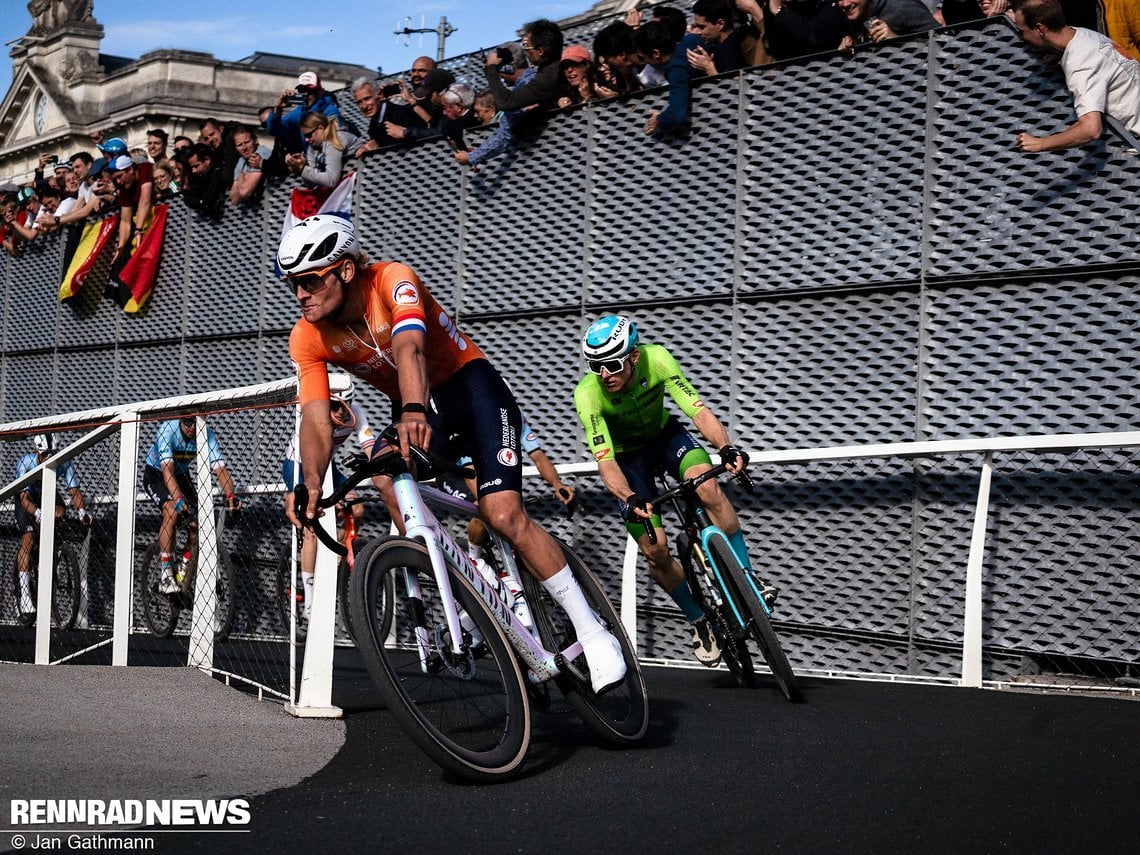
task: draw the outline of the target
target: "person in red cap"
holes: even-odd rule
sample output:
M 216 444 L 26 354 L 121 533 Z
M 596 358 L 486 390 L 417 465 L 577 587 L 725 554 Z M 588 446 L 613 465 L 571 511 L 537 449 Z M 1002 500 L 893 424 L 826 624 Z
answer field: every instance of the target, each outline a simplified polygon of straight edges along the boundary
M 584 46 L 574 45 L 565 48 L 562 53 L 561 70 L 564 82 L 564 91 L 558 101 L 558 106 L 563 108 L 599 98 L 614 96 L 616 92 L 598 89 L 598 75 L 589 52 Z
M 299 75 L 295 88 L 283 90 L 274 108 L 264 119 L 265 130 L 272 136 L 282 138 L 286 153 L 303 152 L 305 148 L 300 129 L 301 118 L 308 112 L 318 112 L 334 118 L 341 124 L 339 108 L 334 95 L 325 91 L 316 72 L 306 71 Z

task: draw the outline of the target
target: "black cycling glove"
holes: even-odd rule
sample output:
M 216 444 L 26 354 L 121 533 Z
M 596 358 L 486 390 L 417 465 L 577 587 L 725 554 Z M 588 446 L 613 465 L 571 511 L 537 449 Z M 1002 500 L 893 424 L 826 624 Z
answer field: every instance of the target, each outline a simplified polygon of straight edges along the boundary
M 739 458 L 742 462 L 742 469 L 747 467 L 749 460 L 748 455 L 730 443 L 718 449 L 722 465 L 730 466 Z
M 644 497 L 636 493 L 631 493 L 625 500 L 625 511 L 624 518 L 629 522 L 645 523 L 647 520 L 639 516 L 635 513 L 635 509 L 638 509 L 649 514 L 648 500 Z

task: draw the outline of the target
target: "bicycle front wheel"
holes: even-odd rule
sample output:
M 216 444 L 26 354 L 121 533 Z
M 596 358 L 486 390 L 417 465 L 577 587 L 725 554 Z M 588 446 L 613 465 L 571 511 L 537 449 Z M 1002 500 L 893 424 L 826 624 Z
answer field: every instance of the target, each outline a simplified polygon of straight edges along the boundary
M 802 699 L 798 683 L 769 618 L 766 610 L 735 554 L 723 539 L 713 538 L 710 543 L 715 559 L 723 571 L 727 573 L 741 599 L 741 604 L 750 612 L 753 635 L 782 693 L 789 701 L 796 702 Z
M 156 540 L 144 554 L 139 576 L 145 623 L 153 634 L 161 638 L 169 638 L 173 634 L 180 612 L 177 595 L 173 596 L 163 593 L 159 589 L 161 578 L 159 558 L 159 545 Z
M 343 621 L 351 641 L 356 645 L 357 641 L 353 614 L 350 604 L 352 586 L 351 581 L 353 570 L 348 565 L 347 560 L 342 560 L 338 566 L 338 602 Z M 381 611 L 369 619 L 378 621 L 378 636 L 386 639 L 390 633 L 393 621 L 394 595 L 394 574 L 386 574 L 383 580 L 385 587 L 380 602 L 382 606 Z M 359 558 L 370 541 L 358 538 L 356 542 L 357 550 L 355 564 L 359 565 Z
M 214 638 L 216 642 L 225 641 L 232 629 L 236 610 L 236 578 L 234 569 L 227 552 L 219 541 L 216 569 L 215 590 L 216 599 L 214 621 Z M 197 584 L 200 567 L 200 554 L 196 547 L 191 560 L 194 565 L 194 583 Z
M 596 578 L 572 549 L 558 540 L 563 555 L 588 602 L 603 626 L 619 640 L 627 667 L 626 677 L 617 687 L 599 697 L 587 685 L 582 686 L 567 675 L 558 678 L 558 686 L 585 724 L 598 736 L 609 743 L 621 746 L 636 742 L 643 738 L 648 728 L 648 706 L 647 691 L 637 657 L 618 615 Z M 554 653 L 563 650 L 576 639 L 573 625 L 542 584 L 527 571 L 522 580 L 538 633 L 545 647 Z M 573 662 L 576 668 L 588 674 L 588 666 L 583 655 Z
M 447 569 L 456 602 L 471 617 L 483 641 L 477 645 L 465 637 L 464 653 L 453 654 L 439 590 L 424 545 L 402 537 L 371 542 L 357 558 L 353 571 L 350 602 L 359 650 L 387 705 L 409 736 L 443 769 L 461 778 L 477 781 L 499 780 L 519 771 L 529 745 L 531 724 L 523 673 L 488 608 L 462 576 Z M 395 580 L 395 619 L 402 632 L 395 643 L 386 647 L 387 633 L 384 627 L 385 598 Z M 419 598 L 411 596 L 408 577 L 419 582 Z
M 80 589 L 78 562 L 73 549 L 67 542 L 59 544 L 56 550 L 53 572 L 53 586 L 51 607 L 54 627 L 70 630 L 74 627 L 78 612 Z

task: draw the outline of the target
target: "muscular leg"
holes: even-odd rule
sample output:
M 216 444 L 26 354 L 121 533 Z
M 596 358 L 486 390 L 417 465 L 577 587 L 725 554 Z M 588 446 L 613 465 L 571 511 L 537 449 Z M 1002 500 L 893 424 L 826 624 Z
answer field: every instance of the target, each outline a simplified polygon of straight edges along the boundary
M 510 490 L 490 494 L 480 499 L 480 511 L 495 530 L 513 546 L 528 569 L 540 580 L 547 580 L 567 565 L 558 544 L 550 534 L 526 515 L 521 494 Z

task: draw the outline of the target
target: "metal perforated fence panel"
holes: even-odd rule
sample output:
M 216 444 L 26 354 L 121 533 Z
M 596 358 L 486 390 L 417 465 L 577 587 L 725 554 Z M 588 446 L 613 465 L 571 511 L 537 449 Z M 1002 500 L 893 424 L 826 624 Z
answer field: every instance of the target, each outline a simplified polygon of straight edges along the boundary
M 1007 24 L 994 20 L 840 54 L 823 55 L 702 81 L 694 87 L 692 131 L 670 140 L 645 136 L 646 117 L 666 103 L 661 89 L 557 112 L 513 151 L 472 171 L 459 166 L 444 141 L 384 149 L 359 162 L 353 214 L 364 246 L 374 258 L 407 262 L 497 364 L 557 464 L 588 461 L 571 395 L 583 371 L 577 341 L 588 321 L 611 309 L 634 316 L 645 340 L 666 344 L 741 446 L 766 449 L 1136 429 L 1140 160 L 1115 137 L 1063 154 L 1027 156 L 1012 147 L 1016 132 L 1057 130 L 1072 120 L 1072 105 L 1055 62 L 1027 51 Z M 775 619 L 795 667 L 956 679 L 961 666 L 966 564 L 982 456 L 965 454 L 937 459 L 886 459 L 759 467 L 753 496 L 732 487 L 754 563 L 780 590 Z M 108 259 L 97 264 L 80 297 L 60 306 L 61 240 L 49 236 L 3 264 L 3 421 L 269 381 L 289 375 L 287 340 L 297 313 L 293 294 L 273 277 L 273 256 L 294 181 L 270 185 L 260 203 L 213 222 L 172 203 L 157 285 L 144 312 L 127 316 L 102 295 Z M 1054 669 L 1119 677 L 1137 664 L 1139 538 L 1136 452 L 1088 450 L 1063 454 L 996 455 L 985 555 L 983 632 L 987 675 L 1004 678 Z M 224 647 L 231 668 L 262 669 L 280 686 L 281 655 L 256 645 L 278 643 L 284 627 L 274 604 L 275 571 L 288 540 L 276 485 L 293 410 L 212 413 L 248 506 L 221 535 L 237 588 L 233 637 L 251 645 Z M 595 475 L 577 475 L 578 510 L 569 517 L 540 482 L 526 485 L 533 512 L 593 564 L 609 593 L 618 597 L 625 540 L 614 502 Z M 643 656 L 688 659 L 690 635 L 673 602 L 649 583 L 642 565 L 637 630 Z M 357 384 L 372 424 L 386 424 L 391 406 L 376 390 Z M 141 549 L 155 537 L 158 515 L 141 505 L 135 534 Z M 480 86 L 482 61 L 470 55 L 446 63 Z M 0 445 L 0 465 L 12 472 L 22 438 Z M 567 42 L 587 44 L 602 22 L 588 22 Z M 109 567 L 104 544 L 88 560 Z M 384 515 L 368 508 L 375 536 Z M 11 535 L 1 559 L 11 568 Z

